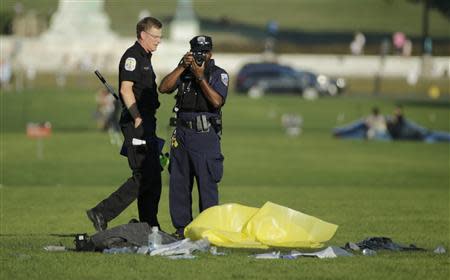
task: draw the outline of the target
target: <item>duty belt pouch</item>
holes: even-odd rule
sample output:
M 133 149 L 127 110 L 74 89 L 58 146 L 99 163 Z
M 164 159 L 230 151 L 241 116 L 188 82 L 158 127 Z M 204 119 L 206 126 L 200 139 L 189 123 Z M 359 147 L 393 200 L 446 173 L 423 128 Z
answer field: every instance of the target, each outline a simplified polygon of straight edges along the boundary
M 214 117 L 210 119 L 211 123 L 211 125 L 219 137 L 222 135 L 222 122 L 220 118 L 218 118 Z
M 200 116 L 196 116 L 195 120 L 196 128 L 197 132 L 209 132 L 210 125 L 211 125 L 206 116 L 207 115 L 198 115 Z

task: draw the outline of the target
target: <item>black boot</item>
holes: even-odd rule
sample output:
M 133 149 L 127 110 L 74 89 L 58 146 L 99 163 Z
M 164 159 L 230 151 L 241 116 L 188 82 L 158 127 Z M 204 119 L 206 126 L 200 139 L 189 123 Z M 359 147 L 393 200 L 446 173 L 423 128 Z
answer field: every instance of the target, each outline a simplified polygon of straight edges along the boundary
M 92 209 L 88 210 L 87 209 L 86 213 L 91 222 L 92 222 L 95 229 L 100 232 L 101 231 L 105 230 L 107 227 L 107 222 L 104 218 L 102 214 Z

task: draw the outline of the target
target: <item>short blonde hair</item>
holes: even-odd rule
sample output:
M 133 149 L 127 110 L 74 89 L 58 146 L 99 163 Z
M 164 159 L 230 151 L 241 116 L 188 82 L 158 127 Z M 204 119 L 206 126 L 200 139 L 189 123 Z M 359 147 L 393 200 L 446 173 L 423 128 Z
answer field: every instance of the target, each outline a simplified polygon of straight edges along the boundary
M 140 34 L 143 30 L 144 31 L 151 29 L 153 27 L 160 29 L 162 28 L 162 23 L 157 19 L 153 17 L 145 17 L 138 22 L 136 26 L 136 35 L 138 39 L 141 39 Z

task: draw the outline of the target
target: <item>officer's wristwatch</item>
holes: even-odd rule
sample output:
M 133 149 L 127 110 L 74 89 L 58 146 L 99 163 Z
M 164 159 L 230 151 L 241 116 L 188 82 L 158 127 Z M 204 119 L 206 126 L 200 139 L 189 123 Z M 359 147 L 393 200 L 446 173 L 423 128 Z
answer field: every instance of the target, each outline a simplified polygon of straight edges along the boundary
M 205 77 L 203 76 L 198 77 L 197 78 L 196 77 L 197 81 L 201 82 L 199 81 L 205 80 Z

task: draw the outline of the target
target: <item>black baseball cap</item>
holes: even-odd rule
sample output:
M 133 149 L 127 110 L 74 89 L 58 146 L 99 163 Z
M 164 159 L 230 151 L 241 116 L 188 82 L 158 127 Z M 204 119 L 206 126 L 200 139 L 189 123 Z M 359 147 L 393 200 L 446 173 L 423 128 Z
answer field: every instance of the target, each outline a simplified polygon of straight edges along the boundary
M 211 37 L 204 35 L 198 35 L 200 36 L 196 36 L 190 40 L 190 43 L 191 51 L 211 51 L 213 46 Z

